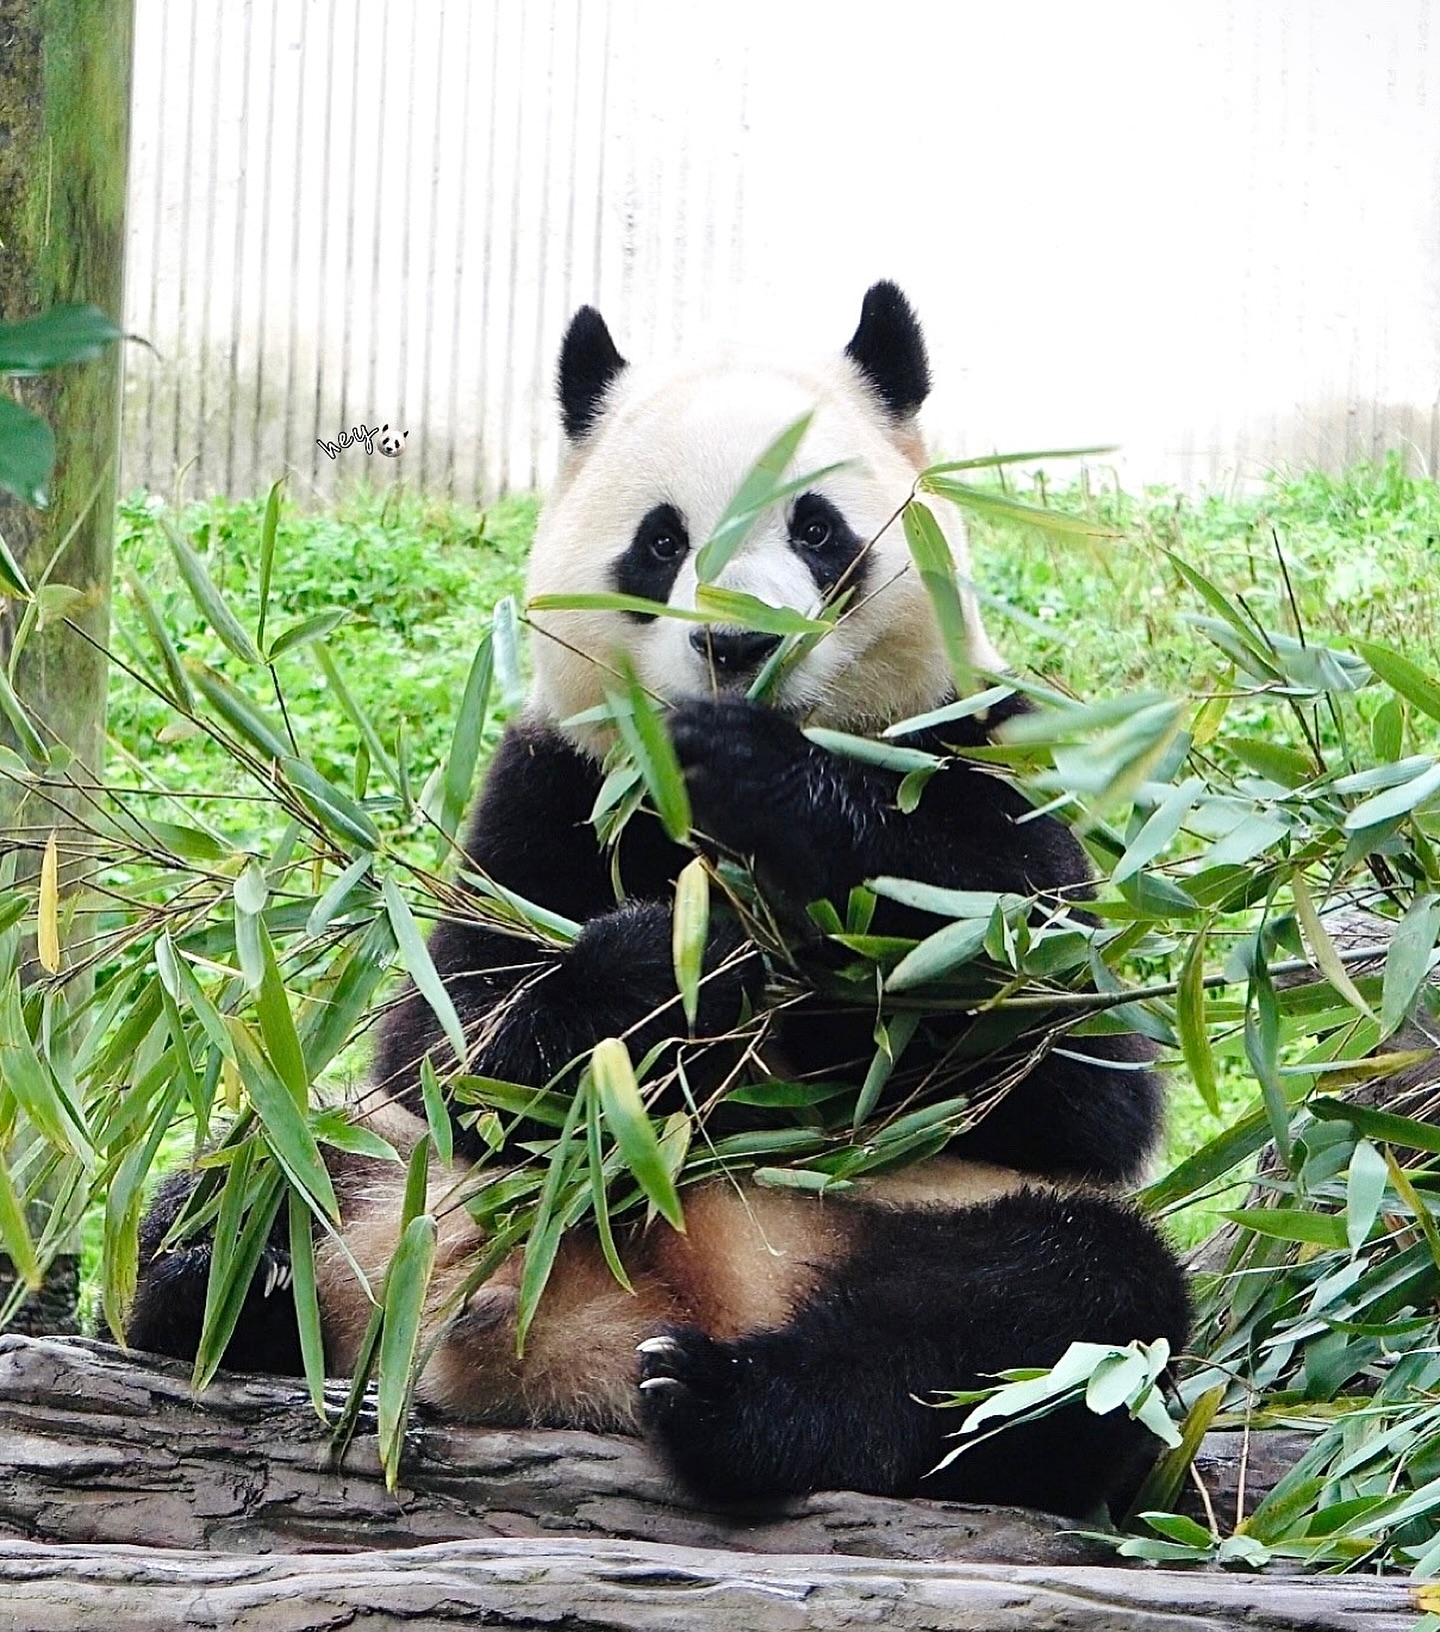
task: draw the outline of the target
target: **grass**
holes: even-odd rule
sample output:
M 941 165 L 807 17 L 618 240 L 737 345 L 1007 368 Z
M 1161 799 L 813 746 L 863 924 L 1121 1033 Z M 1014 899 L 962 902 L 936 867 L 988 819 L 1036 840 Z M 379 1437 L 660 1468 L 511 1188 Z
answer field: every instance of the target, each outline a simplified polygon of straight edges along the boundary
M 1395 457 L 1334 476 L 1316 472 L 1275 479 L 1254 495 L 1192 498 L 1157 488 L 1135 497 L 1092 482 L 1056 490 L 1041 477 L 1018 496 L 1089 515 L 1117 536 L 1077 541 L 975 524 L 972 551 L 992 630 L 1011 659 L 1082 696 L 1206 689 L 1221 674 L 1219 654 L 1188 620 L 1196 605 L 1164 552 L 1171 551 L 1244 599 L 1261 621 L 1321 639 L 1362 635 L 1388 642 L 1432 668 L 1440 656 L 1440 485 L 1408 475 Z M 498 597 L 519 593 L 537 504 L 517 498 L 477 511 L 413 497 L 356 492 L 325 514 L 282 511 L 269 620 L 272 632 L 338 606 L 350 614 L 326 643 L 357 701 L 420 781 L 443 753 L 474 646 Z M 254 627 L 263 500 L 203 502 L 172 518 L 158 499 L 140 494 L 120 505 L 116 552 L 122 569 L 142 580 L 182 654 L 234 672 L 234 664 L 196 611 L 179 576 L 164 534 L 167 520 L 190 538 L 233 607 Z M 244 789 L 234 762 L 199 735 L 175 736 L 170 709 L 117 668 L 109 697 L 112 775 L 128 761 L 154 784 L 215 795 L 208 812 L 234 835 L 265 806 L 236 801 Z M 327 686 L 313 652 L 302 648 L 279 665 L 294 724 L 328 773 L 349 780 L 358 734 Z M 1223 1059 L 1221 1120 L 1177 1074 L 1163 1163 L 1170 1165 L 1219 1131 L 1255 1094 L 1254 1084 L 1241 1064 Z M 1291 739 L 1295 723 L 1269 698 L 1236 705 L 1226 729 Z M 115 614 L 118 651 L 128 658 L 147 649 L 132 598 L 121 592 Z M 1176 1222 L 1183 1239 L 1206 1232 L 1214 1213 L 1196 1208 Z M 1438 746 L 1411 718 L 1407 752 Z M 485 732 L 489 747 L 501 724 L 493 711 Z

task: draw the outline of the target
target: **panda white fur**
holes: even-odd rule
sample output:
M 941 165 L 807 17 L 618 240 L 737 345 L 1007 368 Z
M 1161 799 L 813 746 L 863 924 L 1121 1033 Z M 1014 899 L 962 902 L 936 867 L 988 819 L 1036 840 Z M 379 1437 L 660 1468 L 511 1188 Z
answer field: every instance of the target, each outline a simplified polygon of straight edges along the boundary
M 585 925 L 572 948 L 546 953 L 471 921 L 441 924 L 430 947 L 471 1039 L 471 1071 L 538 1087 L 606 1036 L 624 1035 L 635 1058 L 663 1044 L 701 1077 L 763 977 L 759 959 L 733 922 L 714 925 L 695 1033 L 687 1038 L 670 959 L 672 882 L 689 857 L 643 810 L 623 830 L 616 874 L 590 823 L 605 744 L 590 726 L 561 724 L 595 705 L 622 657 L 663 700 L 699 830 L 718 850 L 746 859 L 776 910 L 792 914 L 883 873 L 954 887 L 1084 897 L 1089 873 L 1073 835 L 1048 817 L 1016 823 L 1030 807 L 1011 786 L 953 758 L 909 816 L 898 811 L 895 774 L 820 750 L 796 722 L 867 732 L 947 703 L 954 691 L 937 628 L 895 518 L 924 462 L 914 418 L 930 383 L 921 330 L 900 290 L 884 282 L 867 292 L 858 329 L 843 353 L 809 367 L 733 358 L 696 368 L 653 370 L 627 365 L 593 308 L 571 321 L 558 368 L 568 455 L 536 532 L 530 593 L 617 591 L 693 607 L 696 555 L 761 449 L 803 412 L 814 411 L 801 453 L 804 469 L 835 468 L 759 523 L 718 581 L 774 604 L 811 612 L 842 583 L 854 606 L 761 707 L 743 694 L 775 641 L 739 630 L 612 612 L 537 613 L 534 693 L 490 768 L 465 845 L 475 865 L 510 890 Z M 1014 1088 L 942 1154 L 829 1199 L 720 1180 L 686 1190 L 686 1235 L 658 1223 L 622 1236 L 634 1294 L 621 1289 L 585 1231 L 567 1236 L 522 1356 L 515 1355 L 518 1260 L 505 1262 L 445 1326 L 417 1396 L 449 1413 L 499 1423 L 644 1431 L 673 1475 L 701 1498 L 728 1500 L 828 1488 L 1025 1503 L 1078 1514 L 1126 1489 L 1155 1443 L 1121 1411 L 1101 1418 L 1077 1406 L 982 1442 L 935 1474 L 956 1420 L 921 1403 L 932 1391 L 971 1387 L 1003 1368 L 1052 1364 L 1071 1341 L 1184 1340 L 1189 1319 L 1182 1273 L 1148 1223 L 1107 1191 L 1138 1176 L 1157 1136 L 1160 1091 L 1135 1038 L 1094 1038 L 1040 1058 Z M 189 1356 L 197 1342 L 208 1256 L 204 1241 L 157 1253 L 191 1181 L 181 1175 L 163 1188 L 142 1230 L 142 1275 L 128 1330 L 133 1346 Z M 377 1052 L 375 1124 L 403 1150 L 420 1137 L 418 1061 L 449 1056 L 430 1006 L 410 991 L 385 1020 Z M 381 1274 L 395 1243 L 402 1180 L 392 1165 L 335 1157 L 348 1247 L 369 1274 Z M 857 1082 L 873 1052 L 869 1021 L 815 1004 L 793 1006 L 783 1024 L 787 1072 Z M 430 1309 L 437 1314 L 485 1244 L 458 1201 L 484 1148 L 472 1129 L 456 1123 L 457 1166 L 432 1180 L 443 1229 Z M 226 1360 L 239 1368 L 299 1370 L 292 1304 L 274 1276 L 257 1277 Z M 1004 1066 L 964 1056 L 965 1019 L 928 1024 L 889 1090 L 900 1094 L 926 1071 L 978 1095 Z M 345 1371 L 370 1310 L 340 1252 L 322 1243 L 318 1270 L 329 1363 Z M 911 738 L 932 751 L 977 744 L 1018 703 Z M 939 925 L 924 913 L 881 901 L 874 932 L 921 936 Z M 970 656 L 983 669 L 1001 666 L 968 599 Z M 962 575 L 968 572 L 963 526 L 938 506 Z

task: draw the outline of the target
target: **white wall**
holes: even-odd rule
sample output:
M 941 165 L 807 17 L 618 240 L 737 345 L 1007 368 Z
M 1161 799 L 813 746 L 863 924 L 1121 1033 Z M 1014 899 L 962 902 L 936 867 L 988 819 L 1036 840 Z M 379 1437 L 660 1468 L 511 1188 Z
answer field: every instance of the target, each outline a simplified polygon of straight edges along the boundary
M 126 324 L 159 350 L 130 349 L 125 479 L 168 490 L 178 466 L 197 456 L 186 490 L 254 492 L 289 465 L 298 493 L 362 474 L 467 495 L 536 485 L 552 468 L 556 438 L 548 392 L 565 317 L 582 300 L 599 303 L 627 354 L 692 349 L 721 334 L 814 348 L 844 343 L 870 280 L 892 275 L 913 295 L 931 339 L 937 387 L 926 418 L 945 454 L 1122 441 L 1126 480 L 1213 484 L 1279 464 L 1329 464 L 1403 445 L 1431 470 L 1440 458 L 1440 16 L 1431 0 L 1131 0 L 817 4 L 780 0 L 494 0 L 472 5 L 374 0 L 139 0 Z M 362 418 L 411 431 L 401 461 L 344 451 L 333 465 L 313 444 Z

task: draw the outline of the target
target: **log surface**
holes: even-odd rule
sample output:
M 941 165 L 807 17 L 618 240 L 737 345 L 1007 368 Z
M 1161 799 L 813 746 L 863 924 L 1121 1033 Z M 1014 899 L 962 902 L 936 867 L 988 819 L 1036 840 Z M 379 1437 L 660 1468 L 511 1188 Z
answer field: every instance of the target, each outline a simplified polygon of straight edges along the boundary
M 222 1374 L 201 1398 L 191 1392 L 186 1369 L 170 1363 L 136 1362 L 108 1345 L 75 1339 L 33 1339 L 3 1334 L 0 1338 L 0 1537 L 61 1543 L 133 1544 L 250 1553 L 404 1547 L 487 1537 L 589 1536 L 770 1553 L 839 1553 L 880 1558 L 1065 1564 L 1110 1557 L 1108 1551 L 1067 1532 L 1070 1522 L 1025 1510 L 829 1493 L 718 1513 L 686 1503 L 637 1440 L 575 1432 L 498 1430 L 434 1422 L 419 1424 L 409 1436 L 400 1490 L 388 1493 L 380 1476 L 373 1421 L 364 1422 L 341 1471 L 330 1466 L 327 1437 L 303 1389 L 288 1380 Z
M 762 1556 L 639 1543 L 527 1539 L 481 1541 L 341 1556 L 277 1554 L 266 1557 L 199 1555 L 140 1548 L 83 1548 L 0 1542 L 0 1613 L 30 1632 L 62 1632 L 102 1625 L 110 1632 L 157 1632 L 200 1626 L 255 1632 L 317 1632 L 469 1626 L 583 1632 L 778 1632 L 875 1625 L 896 1632 L 1273 1632 L 1404 1632 L 1417 1618 L 1411 1593 L 1403 1582 L 1368 1579 L 1250 1578 L 1214 1573 L 1101 1568 L 934 1564 L 810 1555 Z

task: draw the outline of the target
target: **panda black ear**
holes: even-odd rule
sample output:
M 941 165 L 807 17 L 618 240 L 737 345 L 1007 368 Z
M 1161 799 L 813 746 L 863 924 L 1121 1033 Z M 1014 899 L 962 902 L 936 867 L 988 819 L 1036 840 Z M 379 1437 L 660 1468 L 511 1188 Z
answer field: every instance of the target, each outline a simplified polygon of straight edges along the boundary
M 854 362 L 893 418 L 900 421 L 914 415 L 930 391 L 930 375 L 923 336 L 916 316 L 904 294 L 894 282 L 882 281 L 875 283 L 865 294 L 859 325 L 845 349 L 847 356 Z
M 572 442 L 581 439 L 592 427 L 598 417 L 605 392 L 615 378 L 628 365 L 617 349 L 599 311 L 588 305 L 579 309 L 571 321 L 562 344 L 557 373 L 557 390 L 566 435 Z

